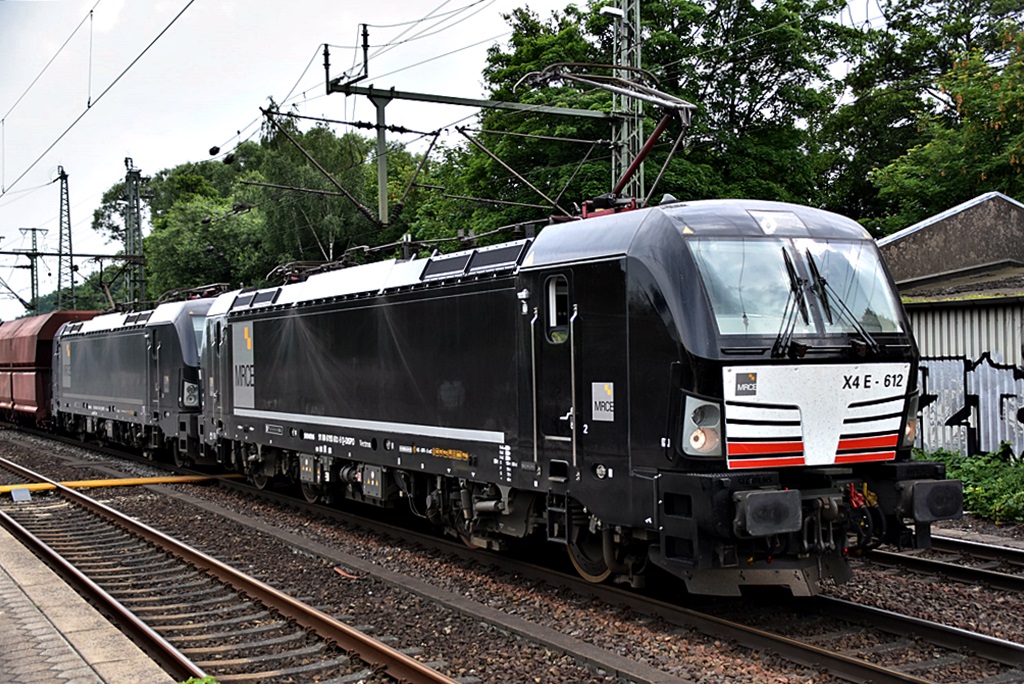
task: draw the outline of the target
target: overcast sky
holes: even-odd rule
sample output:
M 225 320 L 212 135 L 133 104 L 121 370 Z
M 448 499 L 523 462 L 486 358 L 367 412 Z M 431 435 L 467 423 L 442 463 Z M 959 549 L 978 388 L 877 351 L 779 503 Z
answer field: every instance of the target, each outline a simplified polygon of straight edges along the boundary
M 365 97 L 325 96 L 322 43 L 331 43 L 332 78 L 353 65 L 360 24 L 369 23 L 371 47 L 402 41 L 421 33 L 431 33 L 371 56 L 369 77 L 361 85 L 471 97 L 483 96 L 481 72 L 487 47 L 508 38 L 509 28 L 501 16 L 526 3 L 545 18 L 569 0 L 383 0 L 363 2 L 240 0 L 59 0 L 0 0 L 0 112 L 3 144 L 0 153 L 0 250 L 31 249 L 31 238 L 19 229 L 38 226 L 40 251 L 58 252 L 60 195 L 56 177 L 60 165 L 69 176 L 70 211 L 75 253 L 114 254 L 121 248 L 90 231 L 91 219 L 104 191 L 124 178 L 126 156 L 146 175 L 187 162 L 208 159 L 211 146 L 227 148 L 256 132 L 269 97 L 280 103 L 289 95 L 305 114 L 345 120 L 374 120 L 374 110 Z M 426 131 L 449 124 L 473 110 L 395 101 L 387 107 L 388 122 Z M 31 296 L 26 257 L 0 255 L 0 277 L 27 301 Z M 40 263 L 40 295 L 54 290 L 57 282 L 57 258 Z M 0 320 L 22 316 L 24 309 L 0 287 Z M 83 275 L 96 269 L 95 263 L 82 262 Z M 139 59 L 115 85 L 110 86 L 135 59 Z M 433 13 L 435 18 L 411 25 Z

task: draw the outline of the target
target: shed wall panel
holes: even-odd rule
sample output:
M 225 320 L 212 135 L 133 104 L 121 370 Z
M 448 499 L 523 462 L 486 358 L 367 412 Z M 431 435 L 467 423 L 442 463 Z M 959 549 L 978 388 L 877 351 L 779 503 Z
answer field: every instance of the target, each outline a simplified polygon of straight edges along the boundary
M 1011 301 L 1004 304 L 979 306 L 965 302 L 963 306 L 946 306 L 930 308 L 910 306 L 908 312 L 922 357 L 920 385 L 926 400 L 921 412 L 922 422 L 918 445 L 927 450 L 945 449 L 967 453 L 983 453 L 995 450 L 1004 442 L 1009 442 L 1017 455 L 1024 454 L 1024 363 L 1021 346 L 1024 341 L 1024 303 Z
M 954 357 L 965 357 L 976 361 L 987 351 L 993 362 L 1022 366 L 1021 345 L 1024 340 L 1024 303 L 1003 306 L 966 306 L 962 308 L 910 308 L 908 312 L 921 354 L 925 358 Z

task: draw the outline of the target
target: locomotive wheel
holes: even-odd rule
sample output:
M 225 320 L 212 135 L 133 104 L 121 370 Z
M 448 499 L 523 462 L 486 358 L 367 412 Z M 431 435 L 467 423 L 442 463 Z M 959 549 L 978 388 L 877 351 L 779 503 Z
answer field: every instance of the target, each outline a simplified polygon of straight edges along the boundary
M 319 501 L 321 494 L 321 490 L 318 485 L 302 482 L 300 486 L 304 499 L 310 504 L 314 504 Z
M 593 534 L 587 529 L 578 530 L 567 547 L 570 560 L 581 577 L 587 581 L 595 584 L 603 582 L 610 576 L 611 572 L 604 560 L 602 549 L 602 540 L 600 535 Z
M 267 486 L 271 477 L 262 472 L 258 473 L 253 473 L 251 477 L 253 482 L 257 489 L 264 490 Z
M 456 513 L 449 518 L 450 525 L 450 529 L 464 546 L 471 549 L 480 549 L 472 541 L 470 530 L 467 528 L 467 524 L 461 514 Z
M 176 439 L 172 447 L 173 460 L 176 466 L 180 468 L 185 468 L 192 465 L 192 460 L 188 457 L 186 453 L 181 450 Z

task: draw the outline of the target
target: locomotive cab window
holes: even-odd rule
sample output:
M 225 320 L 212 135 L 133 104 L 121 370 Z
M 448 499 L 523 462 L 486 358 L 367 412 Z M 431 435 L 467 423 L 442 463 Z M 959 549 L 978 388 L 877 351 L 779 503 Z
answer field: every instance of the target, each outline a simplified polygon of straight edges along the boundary
M 565 342 L 569 336 L 569 299 L 568 284 L 565 276 L 555 276 L 548 279 L 547 284 L 547 337 L 550 342 L 558 344 Z
M 721 335 L 775 335 L 789 324 L 793 335 L 871 333 L 902 333 L 896 299 L 884 279 L 884 272 L 876 252 L 855 241 L 796 239 L 726 239 L 689 240 L 688 245 L 697 263 Z

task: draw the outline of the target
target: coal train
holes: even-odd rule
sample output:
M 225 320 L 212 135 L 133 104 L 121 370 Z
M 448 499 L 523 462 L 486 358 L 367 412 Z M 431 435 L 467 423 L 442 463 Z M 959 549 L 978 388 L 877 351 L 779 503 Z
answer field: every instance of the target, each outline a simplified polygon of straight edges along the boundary
M 301 282 L 158 306 L 151 311 L 97 315 L 63 313 L 52 337 L 49 360 L 0 362 L 0 383 L 20 367 L 47 396 L 28 403 L 0 402 L 1 409 L 79 436 L 130 445 L 146 453 L 243 472 L 261 488 L 276 479 L 295 482 L 309 501 L 356 501 L 389 508 L 398 504 L 472 546 L 495 549 L 526 539 L 565 547 L 576 570 L 588 580 L 641 583 L 654 567 L 678 577 L 693 594 L 737 595 L 746 586 L 780 586 L 802 596 L 849 577 L 848 554 L 888 543 L 913 548 L 930 544 L 930 523 L 962 515 L 962 484 L 945 478 L 942 464 L 910 460 L 917 423 L 917 352 L 911 329 L 872 238 L 857 223 L 832 213 L 792 204 L 744 200 L 686 201 L 550 225 L 533 238 L 411 260 L 391 260 L 318 273 Z

